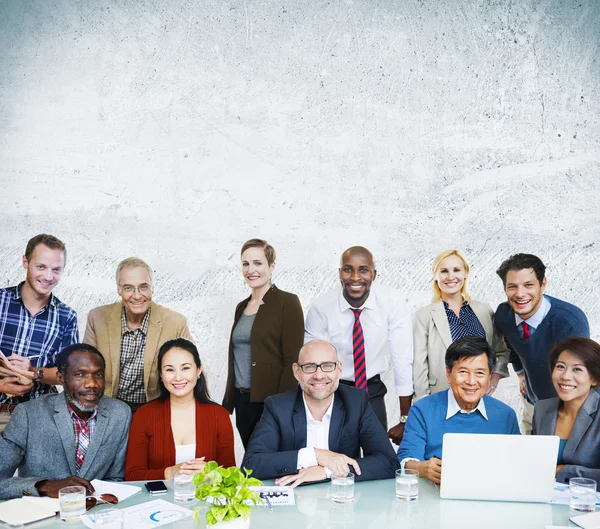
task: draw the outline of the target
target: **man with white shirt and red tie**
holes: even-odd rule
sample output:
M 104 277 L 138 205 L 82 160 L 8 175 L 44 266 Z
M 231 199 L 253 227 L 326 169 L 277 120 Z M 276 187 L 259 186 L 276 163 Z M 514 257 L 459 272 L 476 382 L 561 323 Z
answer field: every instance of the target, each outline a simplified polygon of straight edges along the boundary
M 387 370 L 387 356 L 388 350 L 392 361 L 395 385 L 400 405 L 400 422 L 387 431 L 389 438 L 396 444 L 400 444 L 413 394 L 413 341 L 410 309 L 398 291 L 382 285 L 372 286 L 377 274 L 372 253 L 364 247 L 356 246 L 343 251 L 339 271 L 340 285 L 316 300 L 307 314 L 305 326 L 305 343 L 315 339 L 327 340 L 335 346 L 344 367 L 340 382 L 366 390 L 372 407 L 383 426 L 387 430 L 387 415 L 384 399 L 387 389 L 379 376 Z
M 546 266 L 537 256 L 530 254 L 515 254 L 503 262 L 497 271 L 498 276 L 503 280 L 507 301 L 499 305 L 495 313 L 494 322 L 504 336 L 507 345 L 511 351 L 510 360 L 520 380 L 520 390 L 524 398 L 524 409 L 521 424 L 522 434 L 530 434 L 532 427 L 533 405 L 539 400 L 556 397 L 548 362 L 548 352 L 558 342 L 569 337 L 590 337 L 589 323 L 583 311 L 570 303 L 545 295 L 544 292 L 547 282 L 545 275 Z

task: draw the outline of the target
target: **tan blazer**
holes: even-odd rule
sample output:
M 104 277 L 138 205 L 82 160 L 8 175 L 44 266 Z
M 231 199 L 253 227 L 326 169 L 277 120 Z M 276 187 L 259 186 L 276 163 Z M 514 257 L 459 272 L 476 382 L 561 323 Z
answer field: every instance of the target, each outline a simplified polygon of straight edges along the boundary
M 105 376 L 106 380 L 105 395 L 112 397 L 116 392 L 118 387 L 120 371 L 121 343 L 121 327 L 122 301 L 92 309 L 89 313 L 83 342 L 97 347 L 104 357 L 106 362 Z M 151 305 L 148 332 L 146 339 L 144 359 L 144 385 L 147 401 L 157 398 L 159 393 L 158 384 L 158 373 L 157 358 L 160 347 L 168 340 L 180 337 L 192 340 L 187 324 L 186 318 L 182 315 L 165 307 L 152 302 Z
M 414 358 L 413 367 L 415 398 L 417 399 L 449 388 L 447 380 L 445 362 L 445 352 L 452 342 L 450 329 L 442 300 L 440 300 L 421 309 L 414 314 L 413 319 Z M 484 329 L 487 341 L 494 350 L 497 358 L 497 368 L 493 371 L 505 377 L 509 375 L 507 368 L 509 352 L 502 336 L 493 323 L 493 311 L 487 303 L 472 301 L 470 305 Z

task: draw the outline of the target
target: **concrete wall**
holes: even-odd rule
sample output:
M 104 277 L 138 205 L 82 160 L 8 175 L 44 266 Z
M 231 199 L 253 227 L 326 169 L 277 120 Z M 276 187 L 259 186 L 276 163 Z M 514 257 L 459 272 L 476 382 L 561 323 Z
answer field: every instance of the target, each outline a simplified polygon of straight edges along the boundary
M 430 298 L 429 270 L 434 254 L 446 247 L 461 247 L 471 259 L 473 296 L 496 305 L 504 296 L 494 268 L 511 253 L 523 251 L 539 254 L 548 266 L 548 293 L 576 303 L 588 314 L 595 338 L 600 336 L 598 265 L 600 146 L 600 4 L 594 0 L 561 1 L 312 0 L 278 1 L 4 0 L 0 5 L 0 286 L 15 284 L 24 276 L 19 263 L 27 238 L 48 231 L 68 243 L 68 272 L 55 293 L 79 311 L 82 333 L 88 309 L 117 299 L 113 275 L 118 260 L 133 254 L 148 260 L 157 272 L 156 300 L 186 314 L 205 360 L 215 396 L 221 398 L 225 378 L 224 357 L 235 304 L 247 294 L 237 265 L 240 244 L 253 235 L 269 239 L 278 250 L 277 285 L 298 294 L 307 310 L 313 298 L 335 284 L 338 254 L 348 245 L 363 244 L 376 253 L 380 281 L 401 289 L 414 309 L 426 304 Z M 516 405 L 515 388 L 503 387 L 502 397 Z

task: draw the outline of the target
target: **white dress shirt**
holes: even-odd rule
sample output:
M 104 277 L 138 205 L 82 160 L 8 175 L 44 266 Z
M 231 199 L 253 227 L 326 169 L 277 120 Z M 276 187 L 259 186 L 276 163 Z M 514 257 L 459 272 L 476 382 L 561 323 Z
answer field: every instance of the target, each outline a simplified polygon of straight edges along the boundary
M 459 413 L 470 414 L 479 411 L 486 421 L 488 418 L 483 397 L 480 399 L 478 405 L 474 409 L 470 410 L 465 410 L 461 409 L 457 401 L 451 388 L 448 391 L 448 401 L 446 419 L 447 420 Z
M 315 452 L 315 448 L 329 450 L 329 446 L 328 442 L 332 411 L 335 395 L 322 420 L 318 421 L 314 419 L 306 403 L 304 392 L 302 395 L 305 409 L 307 426 L 307 442 L 306 447 L 299 450 L 298 454 L 297 469 L 300 469 L 318 465 L 318 463 Z M 327 478 L 329 474 L 326 469 Z
M 518 331 L 521 338 L 523 338 L 523 329 L 521 323 L 525 321 L 530 328 L 530 333 L 533 334 L 537 328 L 551 309 L 551 302 L 546 296 L 542 296 L 542 302 L 540 308 L 536 312 L 536 313 L 526 320 L 522 319 L 519 315 L 515 313 L 515 322 Z
M 389 351 L 393 366 L 396 391 L 398 396 L 407 396 L 413 394 L 413 346 L 412 321 L 409 307 L 398 290 L 374 283 L 371 287 L 370 293 L 364 304 L 358 308 L 363 309 L 360 319 L 364 335 L 367 379 L 387 371 L 387 351 Z M 305 343 L 316 338 L 330 341 L 336 348 L 343 367 L 342 380 L 354 381 L 354 367 L 352 331 L 355 319 L 352 308 L 343 296 L 342 287 L 338 287 L 315 300 L 306 317 Z

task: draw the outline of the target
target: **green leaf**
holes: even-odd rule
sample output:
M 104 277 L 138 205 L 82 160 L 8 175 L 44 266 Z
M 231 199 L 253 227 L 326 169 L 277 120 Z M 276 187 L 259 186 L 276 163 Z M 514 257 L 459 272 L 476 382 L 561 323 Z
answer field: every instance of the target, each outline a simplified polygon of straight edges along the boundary
M 206 514 L 206 519 L 207 525 L 213 525 L 217 523 L 217 520 L 211 510 L 209 509 Z
M 237 507 L 237 511 L 241 517 L 242 516 L 244 518 L 248 518 L 250 515 L 251 511 L 251 507 L 247 505 L 243 504 L 240 504 L 235 507 Z
M 262 484 L 263 483 L 259 480 L 255 478 L 247 478 L 245 484 L 248 486 L 261 486 Z
M 226 506 L 213 506 L 209 509 L 213 514 L 216 520 L 218 521 L 222 521 L 225 517 L 229 511 L 229 507 L 225 505 Z
M 215 470 L 219 467 L 218 463 L 215 461 L 208 461 L 210 462 L 206 463 L 204 470 L 205 473 L 211 472 Z

